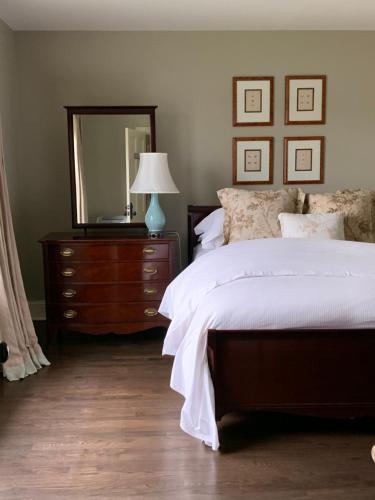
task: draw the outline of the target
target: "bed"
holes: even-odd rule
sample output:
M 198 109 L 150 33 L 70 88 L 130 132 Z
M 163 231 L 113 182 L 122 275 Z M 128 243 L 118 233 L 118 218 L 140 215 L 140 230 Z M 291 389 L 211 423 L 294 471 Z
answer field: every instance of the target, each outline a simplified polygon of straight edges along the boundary
M 375 245 L 370 243 L 336 242 L 313 243 L 270 239 L 236 243 L 201 256 L 171 285 L 162 302 L 160 312 L 173 320 L 165 340 L 163 353 L 175 355 L 170 386 L 185 397 L 180 424 L 182 429 L 217 450 L 220 444 L 216 424 L 227 413 L 237 411 L 273 411 L 336 418 L 375 416 Z M 217 206 L 188 206 L 188 255 L 191 262 L 197 241 L 193 228 Z M 245 274 L 243 269 L 252 256 L 261 256 L 261 264 L 248 264 Z M 311 252 L 307 271 L 302 257 Z M 183 304 L 183 315 L 176 314 L 176 304 Z M 238 298 L 238 309 L 232 305 L 233 296 Z M 286 286 L 289 291 L 287 303 L 284 299 Z M 259 312 L 248 314 L 246 307 Z M 285 314 L 291 303 L 299 313 L 292 308 Z M 279 263 L 276 267 L 272 262 L 274 258 Z M 289 264 L 288 255 L 294 255 Z

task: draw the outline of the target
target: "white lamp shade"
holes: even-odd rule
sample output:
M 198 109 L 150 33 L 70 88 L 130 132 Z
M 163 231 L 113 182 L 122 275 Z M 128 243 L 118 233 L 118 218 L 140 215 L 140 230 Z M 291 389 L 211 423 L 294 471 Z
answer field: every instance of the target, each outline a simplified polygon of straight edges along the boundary
M 130 193 L 180 193 L 174 182 L 171 176 L 168 165 L 167 153 L 140 153 L 140 162 L 137 175 L 130 189 Z

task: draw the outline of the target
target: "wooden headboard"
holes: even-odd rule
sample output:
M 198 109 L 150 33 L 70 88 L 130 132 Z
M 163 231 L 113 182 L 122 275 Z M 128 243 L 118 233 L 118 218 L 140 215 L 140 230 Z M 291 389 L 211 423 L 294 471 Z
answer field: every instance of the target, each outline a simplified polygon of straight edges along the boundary
M 200 206 L 188 205 L 188 264 L 192 263 L 193 257 L 193 251 L 194 247 L 198 244 L 198 239 L 194 232 L 195 226 L 202 220 L 212 212 L 221 206 Z

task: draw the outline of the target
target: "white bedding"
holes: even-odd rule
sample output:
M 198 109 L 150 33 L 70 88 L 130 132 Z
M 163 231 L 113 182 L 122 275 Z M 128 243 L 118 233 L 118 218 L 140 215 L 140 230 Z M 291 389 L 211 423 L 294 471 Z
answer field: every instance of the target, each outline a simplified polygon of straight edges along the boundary
M 182 429 L 189 434 L 202 440 L 216 450 L 219 446 L 214 407 L 214 394 L 206 356 L 207 329 L 354 328 L 375 328 L 375 245 L 345 241 L 300 239 L 270 239 L 239 242 L 218 248 L 197 259 L 168 286 L 159 309 L 160 313 L 172 320 L 164 342 L 163 354 L 175 355 L 170 386 L 185 397 L 180 424 Z
M 215 249 L 205 249 L 203 248 L 201 243 L 199 243 L 194 247 L 193 252 L 193 260 L 195 260 L 200 257 L 209 253 L 213 251 Z

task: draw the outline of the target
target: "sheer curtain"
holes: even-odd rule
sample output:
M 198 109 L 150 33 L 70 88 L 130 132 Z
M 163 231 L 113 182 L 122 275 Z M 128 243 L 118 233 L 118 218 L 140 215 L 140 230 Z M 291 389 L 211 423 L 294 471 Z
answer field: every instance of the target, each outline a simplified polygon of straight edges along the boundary
M 31 317 L 24 289 L 19 263 L 12 222 L 6 176 L 1 127 L 0 128 L 0 340 L 7 342 L 10 352 L 9 360 L 3 365 L 3 374 L 10 381 L 21 379 L 35 372 L 42 367 L 50 364 L 43 353 L 37 339 Z
M 77 217 L 77 223 L 88 223 L 87 198 L 84 179 L 84 165 L 83 158 L 82 137 L 81 118 L 73 114 L 73 127 L 74 149 L 75 164 L 76 168 L 75 173 Z

